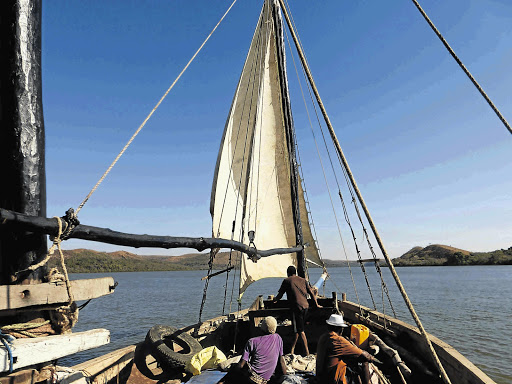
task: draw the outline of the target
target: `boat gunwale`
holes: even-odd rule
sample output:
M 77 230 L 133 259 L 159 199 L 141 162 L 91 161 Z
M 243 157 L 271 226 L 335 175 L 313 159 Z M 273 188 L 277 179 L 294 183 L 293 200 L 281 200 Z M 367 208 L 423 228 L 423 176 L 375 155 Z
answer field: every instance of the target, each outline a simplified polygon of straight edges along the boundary
M 463 376 L 467 384 L 495 384 L 497 383 L 493 380 L 455 348 L 446 342 L 431 334 L 427 333 L 430 340 L 449 375 L 452 380 L 457 379 L 455 382 L 459 382 Z M 386 328 L 396 333 L 396 337 L 402 334 L 406 334 L 414 341 L 415 353 L 422 356 L 429 356 L 427 352 L 423 336 L 418 328 L 398 319 L 393 318 L 378 311 L 349 301 L 340 301 L 339 305 L 344 314 L 347 319 L 353 322 L 364 322 L 364 317 L 357 315 L 362 311 L 369 315 L 370 321 L 380 323 L 386 320 Z M 462 375 L 465 371 L 467 373 Z

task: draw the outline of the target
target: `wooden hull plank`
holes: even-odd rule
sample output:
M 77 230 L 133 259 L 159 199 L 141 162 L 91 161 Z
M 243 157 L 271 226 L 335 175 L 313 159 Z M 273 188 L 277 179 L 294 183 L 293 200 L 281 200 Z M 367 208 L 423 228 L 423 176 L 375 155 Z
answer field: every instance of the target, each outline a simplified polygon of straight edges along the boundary
M 32 384 L 37 382 L 37 376 L 38 378 L 37 371 L 32 368 L 24 370 L 15 372 L 6 376 L 0 377 L 0 384 Z
M 449 377 L 455 382 L 463 382 L 469 384 L 495 384 L 495 382 L 454 348 L 445 342 L 434 336 L 429 333 L 429 337 L 433 346 Z M 424 340 L 418 328 L 397 319 L 385 316 L 381 313 L 348 301 L 344 301 L 339 305 L 348 321 L 360 322 L 358 316 L 361 307 L 369 315 L 371 320 L 375 322 L 382 322 L 384 317 L 387 321 L 387 328 L 391 330 L 398 336 L 403 333 L 407 334 L 412 342 L 411 348 L 420 355 L 431 361 L 425 345 Z
M 95 329 L 89 331 L 52 336 L 34 338 L 18 339 L 14 340 L 11 344 L 15 361 L 13 369 L 17 369 L 55 360 L 78 352 L 98 347 L 110 343 L 110 332 L 105 329 Z M 2 346 L 0 349 L 0 372 L 7 372 L 9 369 L 9 357 L 6 349 Z
M 112 379 L 117 376 L 122 369 L 133 361 L 136 346 L 131 344 L 130 346 L 116 350 L 107 354 L 74 366 L 71 368 L 75 371 L 82 371 L 87 378 L 92 382 L 98 384 L 108 383 Z
M 33 306 L 63 303 L 67 303 L 69 299 L 68 293 L 64 282 L 56 282 L 28 285 L 4 285 L 0 286 L 0 316 L 3 311 Z M 71 287 L 73 295 L 76 301 L 92 299 L 113 293 L 114 289 L 114 279 L 111 277 L 103 277 L 105 278 L 73 280 L 71 282 Z

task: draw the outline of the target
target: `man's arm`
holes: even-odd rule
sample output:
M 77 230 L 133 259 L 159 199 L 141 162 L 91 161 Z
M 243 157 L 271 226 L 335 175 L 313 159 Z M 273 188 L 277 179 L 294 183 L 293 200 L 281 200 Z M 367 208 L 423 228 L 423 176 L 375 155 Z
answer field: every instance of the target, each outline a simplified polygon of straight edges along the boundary
M 319 305 L 317 301 L 316 294 L 311 288 L 310 282 L 306 281 L 306 289 L 310 296 L 313 300 L 316 308 L 321 308 L 323 307 Z
M 285 375 L 287 374 L 287 368 L 286 363 L 283 356 L 281 355 L 279 360 L 280 360 L 281 369 L 284 376 Z
M 375 359 L 374 356 L 367 352 L 363 350 L 360 356 L 360 359 L 364 361 L 370 362 L 374 362 Z
M 241 358 L 238 364 L 237 365 L 237 369 L 241 370 L 245 365 L 247 362 L 247 361 Z
M 275 303 L 281 299 L 286 291 L 286 285 L 285 281 L 287 280 L 283 280 L 283 281 L 280 288 L 278 292 L 278 295 L 274 298 L 273 302 Z

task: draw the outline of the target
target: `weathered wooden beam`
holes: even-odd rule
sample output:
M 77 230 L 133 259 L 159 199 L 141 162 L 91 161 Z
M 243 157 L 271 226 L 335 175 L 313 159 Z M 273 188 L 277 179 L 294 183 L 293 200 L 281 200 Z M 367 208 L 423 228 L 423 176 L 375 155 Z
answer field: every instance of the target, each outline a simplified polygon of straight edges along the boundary
M 35 368 L 30 368 L 20 371 L 14 372 L 6 376 L 0 377 L 0 384 L 33 384 L 38 382 L 38 372 Z
M 11 343 L 13 352 L 14 362 L 14 370 L 21 368 L 51 361 L 82 351 L 98 347 L 110 343 L 110 332 L 105 329 L 96 329 L 83 332 L 73 333 L 62 335 L 32 338 L 16 339 Z M 0 372 L 5 372 L 9 370 L 9 357 L 6 349 L 2 346 L 0 349 Z
M 67 303 L 69 299 L 66 287 L 63 281 L 56 282 L 26 285 L 6 285 L 0 286 L 0 317 L 6 311 L 21 308 L 32 306 L 56 304 L 61 303 Z M 103 277 L 105 278 L 73 280 L 71 282 L 71 290 L 76 301 L 92 299 L 113 293 L 114 289 L 114 279 L 111 277 Z
M 387 355 L 392 359 L 393 363 L 397 366 L 400 371 L 406 378 L 410 378 L 412 372 L 402 360 L 397 350 L 390 347 L 379 338 L 376 334 L 372 333 L 369 338 Z
M 203 280 L 209 279 L 213 277 L 221 274 L 227 272 L 231 271 L 234 267 L 235 266 L 232 266 L 227 268 L 208 275 L 200 279 Z
M 255 260 L 260 258 L 278 254 L 285 254 L 298 252 L 302 250 L 304 246 L 298 246 L 290 248 L 277 248 L 266 250 L 258 250 L 245 244 L 236 241 L 218 238 L 203 238 L 163 236 L 132 234 L 114 231 L 107 228 L 88 226 L 80 224 L 74 228 L 68 238 L 80 239 L 138 248 L 140 247 L 161 248 L 169 249 L 174 248 L 191 248 L 201 251 L 206 249 L 225 248 L 230 248 L 244 253 Z M 44 233 L 54 236 L 58 235 L 58 225 L 57 220 L 40 217 L 31 216 L 0 208 L 0 232 L 5 229 L 14 230 L 27 230 L 35 232 Z
M 373 258 L 369 258 L 367 259 L 361 259 L 360 262 L 366 263 L 378 261 L 376 262 L 384 262 L 385 264 L 385 259 L 379 258 L 375 259 Z

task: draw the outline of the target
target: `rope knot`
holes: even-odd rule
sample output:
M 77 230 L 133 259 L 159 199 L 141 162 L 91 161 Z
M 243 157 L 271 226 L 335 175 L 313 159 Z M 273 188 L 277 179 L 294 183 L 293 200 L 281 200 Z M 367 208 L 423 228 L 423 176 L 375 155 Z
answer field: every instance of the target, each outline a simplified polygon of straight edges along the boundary
M 66 226 L 61 236 L 61 240 L 65 240 L 69 237 L 76 226 L 80 225 L 80 221 L 79 221 L 76 213 L 73 208 L 69 208 L 61 219 L 66 222 Z

